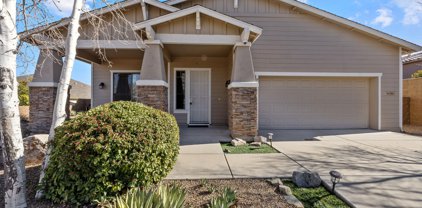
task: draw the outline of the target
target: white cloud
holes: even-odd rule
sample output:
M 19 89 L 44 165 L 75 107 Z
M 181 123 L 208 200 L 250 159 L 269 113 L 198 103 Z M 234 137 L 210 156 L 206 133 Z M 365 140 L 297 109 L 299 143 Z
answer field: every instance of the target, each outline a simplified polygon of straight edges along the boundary
M 402 21 L 403 24 L 408 25 L 412 25 L 419 24 L 422 20 L 422 1 L 418 0 L 393 0 L 393 1 L 398 7 L 402 9 L 404 13 L 404 17 Z
M 48 9 L 49 9 L 51 13 L 60 17 L 68 17 L 71 15 L 73 8 L 74 1 L 72 0 L 46 0 L 45 4 Z M 84 7 L 86 9 L 90 9 L 90 5 L 87 3 L 86 3 Z M 91 2 L 93 2 L 88 0 L 87 2 Z
M 394 19 L 392 15 L 392 11 L 390 9 L 382 8 L 377 10 L 378 16 L 374 19 L 372 23 L 375 24 L 381 24 L 382 27 L 385 27 L 390 26 Z
M 297 0 L 304 3 L 308 3 L 308 0 Z

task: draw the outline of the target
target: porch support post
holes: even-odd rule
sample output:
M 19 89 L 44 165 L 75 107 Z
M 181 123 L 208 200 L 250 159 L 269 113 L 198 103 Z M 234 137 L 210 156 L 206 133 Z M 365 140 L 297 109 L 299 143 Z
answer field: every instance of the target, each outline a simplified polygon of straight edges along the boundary
M 160 41 L 155 40 L 153 41 L 148 41 L 145 49 L 141 72 L 141 80 L 137 80 L 137 89 L 138 101 L 144 104 L 163 111 L 168 111 L 168 85 L 165 70 L 164 58 L 163 53 L 163 47 Z
M 258 129 L 257 101 L 257 93 L 258 83 L 255 77 L 254 70 L 250 48 L 252 44 L 248 43 L 238 43 L 235 47 L 233 56 L 233 65 L 231 77 L 231 83 L 228 87 L 228 120 L 231 136 L 244 139 L 251 141 L 257 134 Z
M 31 133 L 48 133 L 51 125 L 58 83 L 60 78 L 63 63 L 62 60 L 62 55 L 58 51 L 50 49 L 40 49 L 40 52 L 34 75 L 32 81 L 28 84 L 29 88 L 30 105 L 29 120 L 29 126 Z

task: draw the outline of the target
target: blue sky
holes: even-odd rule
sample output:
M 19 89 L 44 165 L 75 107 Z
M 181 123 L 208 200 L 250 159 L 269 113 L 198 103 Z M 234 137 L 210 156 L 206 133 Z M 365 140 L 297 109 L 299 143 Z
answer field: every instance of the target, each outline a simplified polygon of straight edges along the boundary
M 337 15 L 360 23 L 387 33 L 417 44 L 422 45 L 422 0 L 300 0 L 303 2 Z M 71 12 L 73 4 L 71 0 L 48 0 L 50 3 L 46 5 L 55 17 L 59 18 L 68 16 Z M 73 79 L 89 84 L 91 83 L 91 66 L 81 61 L 76 61 L 72 75 Z M 33 64 L 27 67 L 18 67 L 18 75 L 33 73 L 35 65 Z M 98 0 L 87 0 L 87 8 L 97 7 L 93 4 Z M 58 5 L 60 9 L 57 8 L 51 1 L 53 1 Z

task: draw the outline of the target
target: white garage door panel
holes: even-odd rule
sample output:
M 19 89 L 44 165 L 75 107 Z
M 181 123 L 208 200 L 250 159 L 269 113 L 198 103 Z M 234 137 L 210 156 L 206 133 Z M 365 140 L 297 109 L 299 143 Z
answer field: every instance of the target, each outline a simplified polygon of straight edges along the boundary
M 355 128 L 368 128 L 369 114 L 369 79 L 365 78 L 304 78 L 292 77 L 288 78 L 276 77 L 260 77 L 259 96 L 259 117 L 260 129 L 332 129 Z

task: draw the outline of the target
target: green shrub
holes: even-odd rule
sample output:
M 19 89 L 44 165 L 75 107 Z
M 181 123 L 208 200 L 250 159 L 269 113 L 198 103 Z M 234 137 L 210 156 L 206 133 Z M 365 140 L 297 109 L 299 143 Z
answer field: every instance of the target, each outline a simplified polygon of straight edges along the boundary
M 221 195 L 215 198 L 211 199 L 211 201 L 208 207 L 211 208 L 228 208 L 233 207 L 235 206 L 237 201 L 236 196 L 236 191 L 235 191 L 230 188 L 224 188 L 224 189 Z
M 149 189 L 143 190 L 139 188 L 134 188 L 128 191 L 125 195 L 114 198 L 111 202 L 107 201 L 103 204 L 104 207 L 113 208 L 180 208 L 184 207 L 186 192 L 178 186 L 174 185 L 170 185 L 166 186 L 159 186 L 158 189 Z
M 410 76 L 413 78 L 422 78 L 422 70 L 419 70 L 417 71 L 413 74 Z
M 100 106 L 78 115 L 73 119 L 67 121 L 61 126 L 56 129 L 56 134 L 49 166 L 46 171 L 45 178 L 41 187 L 45 192 L 46 198 L 56 202 L 63 202 L 81 204 L 90 202 L 119 194 L 132 187 L 144 187 L 162 180 L 174 166 L 179 149 L 179 129 L 175 118 L 169 114 L 134 102 L 115 102 Z
M 18 89 L 19 105 L 22 106 L 28 106 L 29 104 L 29 88 L 26 81 L 20 81 L 19 84 Z

